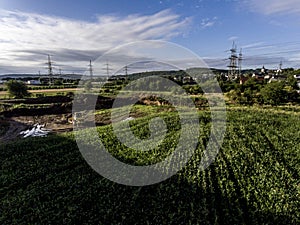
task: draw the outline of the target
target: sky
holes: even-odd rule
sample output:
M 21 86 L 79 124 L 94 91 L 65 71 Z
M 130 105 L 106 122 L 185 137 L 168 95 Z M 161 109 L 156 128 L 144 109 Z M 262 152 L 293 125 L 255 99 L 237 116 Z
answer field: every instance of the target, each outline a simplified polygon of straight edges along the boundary
M 160 40 L 174 43 L 190 50 L 200 57 L 210 67 L 225 69 L 229 63 L 229 51 L 234 41 L 237 47 L 238 53 L 242 48 L 243 58 L 242 64 L 243 68 L 259 68 L 264 66 L 269 69 L 277 69 L 281 60 L 284 68 L 289 67 L 300 68 L 300 7 L 299 0 L 203 0 L 162 0 L 158 1 L 140 0 L 123 1 L 109 0 L 72 0 L 0 0 L 0 74 L 17 73 L 47 73 L 46 61 L 49 53 L 54 64 L 54 73 L 58 73 L 59 69 L 64 73 L 82 73 L 87 70 L 89 60 L 94 60 L 117 46 L 137 41 L 152 40 Z M 130 51 L 129 57 L 133 57 L 135 51 Z

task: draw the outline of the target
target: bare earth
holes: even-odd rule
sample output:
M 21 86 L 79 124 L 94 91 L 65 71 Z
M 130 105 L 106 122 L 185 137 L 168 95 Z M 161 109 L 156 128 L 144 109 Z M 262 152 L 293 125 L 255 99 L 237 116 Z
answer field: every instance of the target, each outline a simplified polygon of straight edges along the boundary
M 60 115 L 56 115 L 34 116 L 22 116 L 14 117 L 7 119 L 8 124 L 9 122 L 9 127 L 7 131 L 4 135 L 0 137 L 0 141 L 6 142 L 23 137 L 20 134 L 21 131 L 24 131 L 33 127 L 33 125 L 37 123 L 41 125 L 45 125 L 45 128 L 50 129 L 52 134 L 53 133 L 58 133 L 72 131 L 73 129 L 72 119 L 71 114 L 64 114 Z

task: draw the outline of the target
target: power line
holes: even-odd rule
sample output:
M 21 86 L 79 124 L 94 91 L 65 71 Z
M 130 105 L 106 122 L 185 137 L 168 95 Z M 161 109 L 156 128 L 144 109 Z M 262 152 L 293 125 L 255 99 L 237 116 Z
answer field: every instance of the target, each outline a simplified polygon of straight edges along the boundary
M 282 51 L 272 52 L 259 54 L 251 55 L 254 56 L 263 56 L 272 55 L 270 56 L 275 55 L 280 55 L 290 53 L 299 53 L 300 51 L 300 49 L 294 49 L 292 50 Z

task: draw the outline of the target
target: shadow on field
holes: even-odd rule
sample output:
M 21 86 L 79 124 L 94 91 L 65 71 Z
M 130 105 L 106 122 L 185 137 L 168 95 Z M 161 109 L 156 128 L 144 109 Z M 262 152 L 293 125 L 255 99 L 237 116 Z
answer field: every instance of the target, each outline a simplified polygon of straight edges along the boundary
M 15 140 L 21 137 L 20 132 L 25 130 L 29 128 L 29 127 L 27 124 L 19 122 L 9 118 L 1 118 L 0 121 L 0 131 L 3 131 L 1 132 L 0 133 L 0 140 L 1 144 L 4 143 Z
M 46 138 L 31 138 L 14 143 L 0 146 L 1 180 L 0 185 L 0 224 L 7 224 L 268 224 L 296 224 L 292 215 L 276 215 L 271 212 L 262 212 L 247 205 L 246 199 L 230 199 L 222 195 L 219 187 L 215 185 L 210 186 L 208 181 L 200 185 L 190 183 L 185 179 L 177 175 L 161 183 L 144 187 L 134 187 L 119 185 L 103 178 L 91 169 L 83 159 L 71 134 L 64 135 L 53 135 Z

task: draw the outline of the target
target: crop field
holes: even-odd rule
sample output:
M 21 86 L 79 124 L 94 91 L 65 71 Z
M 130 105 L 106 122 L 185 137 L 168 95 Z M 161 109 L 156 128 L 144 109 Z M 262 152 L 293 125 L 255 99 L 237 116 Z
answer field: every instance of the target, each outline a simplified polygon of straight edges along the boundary
M 33 90 L 29 90 L 29 93 L 34 96 L 38 95 L 49 96 L 62 95 L 72 92 L 74 92 L 81 89 L 73 88 L 63 88 L 61 89 L 45 89 Z M 3 99 L 10 99 L 9 93 L 6 91 L 0 91 L 0 98 Z
M 95 172 L 85 161 L 78 149 L 73 132 L 40 138 L 31 138 L 0 145 L 0 161 L 1 165 L 0 182 L 0 224 L 7 224 L 200 224 L 300 224 L 300 213 L 299 209 L 300 195 L 299 175 L 300 171 L 300 111 L 285 113 L 278 110 L 253 110 L 245 108 L 229 108 L 227 115 L 227 129 L 222 146 L 214 162 L 205 171 L 199 170 L 199 163 L 209 138 L 211 124 L 210 113 L 206 111 L 199 111 L 200 128 L 199 143 L 193 155 L 185 167 L 172 177 L 160 183 L 142 187 L 125 186 L 108 180 Z M 119 142 L 113 132 L 111 125 L 98 127 L 99 137 L 112 155 L 121 161 L 133 165 L 149 165 L 162 160 L 173 151 L 178 141 L 180 129 L 177 112 L 160 112 L 156 114 L 165 120 L 168 130 L 166 137 L 159 146 L 150 151 L 143 152 L 128 148 Z M 142 139 L 149 137 L 148 122 L 155 114 L 130 121 L 132 132 Z M 90 130 L 86 130 L 87 138 L 82 141 L 90 142 L 89 135 Z

